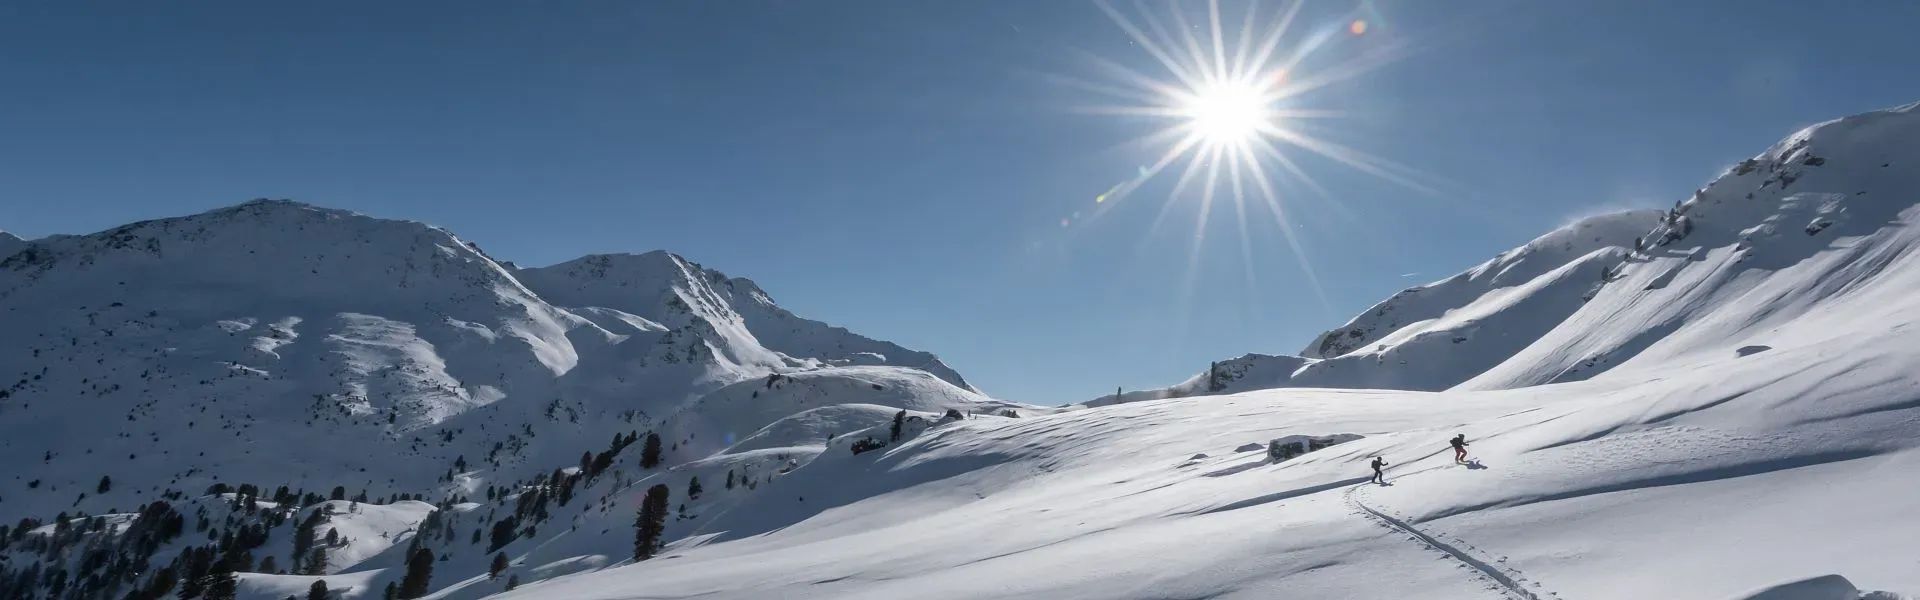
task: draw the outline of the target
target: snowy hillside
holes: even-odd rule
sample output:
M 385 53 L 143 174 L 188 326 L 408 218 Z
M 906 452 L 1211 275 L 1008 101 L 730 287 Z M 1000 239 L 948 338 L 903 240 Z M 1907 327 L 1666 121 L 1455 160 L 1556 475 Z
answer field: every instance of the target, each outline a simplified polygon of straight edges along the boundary
M 965 380 L 931 353 L 910 350 L 889 342 L 867 338 L 840 328 L 800 317 L 776 305 L 770 296 L 749 279 L 729 277 L 672 254 L 658 251 L 639 255 L 594 255 L 545 268 L 517 270 L 516 275 L 545 297 L 561 305 L 607 307 L 678 327 L 691 320 L 705 321 L 701 327 L 724 331 L 778 355 L 777 360 L 844 365 L 895 365 L 924 370 L 962 388 L 973 389 Z M 765 356 L 748 356 L 738 360 L 776 360 Z
M 1512 388 L 1597 377 L 1632 360 L 1653 363 L 1685 359 L 1685 355 L 1764 350 L 1776 328 L 1853 311 L 1884 312 L 1888 304 L 1867 298 L 1905 293 L 1904 283 L 1883 270 L 1904 249 L 1905 239 L 1890 233 L 1912 205 L 1913 170 L 1898 167 L 1913 162 L 1920 124 L 1909 106 L 1823 123 L 1798 132 L 1761 154 L 1730 167 L 1726 174 L 1664 211 L 1632 211 L 1592 217 L 1550 233 L 1451 278 L 1406 290 L 1315 339 L 1298 357 L 1253 354 L 1225 361 L 1176 386 L 1124 393 L 1119 402 L 1288 387 L 1427 390 Z M 1087 402 L 1090 407 L 1117 403 L 1111 394 Z
M 0 417 L 0 458 L 11 464 L 0 503 L 0 597 L 161 597 L 232 586 L 242 598 L 419 596 L 444 599 L 833 598 L 1696 598 L 1889 600 L 1920 591 L 1920 498 L 1907 475 L 1920 466 L 1920 231 L 1920 109 L 1910 106 L 1816 125 L 1739 164 L 1671 209 L 1596 216 L 1561 228 L 1454 277 L 1402 292 L 1313 341 L 1302 356 L 1253 354 L 1214 363 L 1183 383 L 1053 409 L 986 398 L 935 358 L 790 315 L 754 286 L 666 253 L 592 256 L 542 269 L 514 268 L 440 229 L 285 202 L 257 202 L 195 216 L 33 241 L 0 262 Z M 1455 463 L 1446 439 L 1464 434 L 1473 460 Z M 1386 485 L 1369 483 L 1371 458 L 1388 460 Z
M 1820 124 L 1731 169 L 1672 210 L 1598 216 L 1550 234 L 1453 278 L 1400 294 L 1314 342 L 1305 357 L 1254 355 L 1220 362 L 1179 386 L 1094 400 L 1095 408 L 948 423 L 860 455 L 832 446 L 668 546 L 663 558 L 525 585 L 504 598 L 1270 598 L 1274 597 L 1883 599 L 1920 591 L 1919 497 L 1905 474 L 1920 466 L 1920 351 L 1912 332 L 1920 315 L 1920 234 L 1907 227 L 1920 213 L 1920 111 L 1911 106 Z M 1271 440 L 1351 440 L 1277 460 L 1265 451 Z M 1473 460 L 1454 463 L 1446 439 L 1464 433 Z M 1369 484 L 1368 460 L 1389 460 L 1388 485 Z
M 730 279 L 670 254 L 588 258 L 547 269 L 517 269 L 494 260 L 474 245 L 438 228 L 283 201 L 257 201 L 198 215 L 136 223 L 92 235 L 0 240 L 10 248 L 0 265 L 0 409 L 0 459 L 10 464 L 0 491 L 0 522 L 24 525 L 0 534 L 0 559 L 8 544 L 67 568 L 94 593 L 133 585 L 99 580 L 107 565 L 77 562 L 69 551 L 99 543 L 113 531 L 62 532 L 41 542 L 13 539 L 42 524 L 91 523 L 93 515 L 129 515 L 164 499 L 219 534 L 284 526 L 288 504 L 306 509 L 342 489 L 368 514 L 394 511 L 396 497 L 424 497 L 453 519 L 459 502 L 484 495 L 518 498 L 527 485 L 551 494 L 554 471 L 599 452 L 629 470 L 637 459 L 605 440 L 694 423 L 726 422 L 725 432 L 744 436 L 805 407 L 861 402 L 911 408 L 1000 406 L 964 388 L 965 380 L 933 356 L 794 316 L 745 279 Z M 848 379 L 892 385 L 891 395 L 831 391 L 795 398 L 733 399 L 729 385 L 774 376 L 833 380 L 843 368 Z M 363 573 L 404 564 L 406 548 L 359 538 L 334 548 L 330 562 L 311 571 Z M 203 521 L 200 512 L 219 488 L 250 488 L 277 508 Z M 197 560 L 148 533 L 118 538 L 149 562 Z M 215 539 L 264 558 L 260 543 L 288 547 L 286 534 Z M 722 446 L 673 447 L 662 468 L 702 458 Z M 577 474 L 583 493 L 609 493 L 618 478 Z M 589 278 L 582 265 L 631 264 L 605 278 Z M 727 414 L 702 418 L 706 405 L 725 405 Z
M 26 240 L 5 231 L 0 231 L 0 258 L 4 258 L 24 248 L 27 244 Z
M 1495 313 L 1507 311 L 1477 307 L 1492 291 L 1522 287 L 1599 251 L 1630 246 L 1659 222 L 1660 210 L 1635 210 L 1587 218 L 1547 234 L 1448 279 L 1402 291 L 1353 318 L 1346 324 L 1322 335 L 1301 352 L 1301 356 L 1319 359 L 1333 358 L 1378 345 L 1389 345 L 1445 328 L 1443 318 L 1454 312 Z
M 897 365 L 928 371 L 960 387 L 969 387 L 963 378 L 930 353 L 914 351 L 797 316 L 774 304 L 771 298 L 749 279 L 728 277 L 665 251 L 634 255 L 593 255 L 545 268 L 515 269 L 512 274 L 548 301 L 570 309 L 612 331 L 656 338 L 655 345 L 671 350 L 676 339 L 701 340 L 704 347 L 689 349 L 677 359 L 672 350 L 654 356 L 655 362 L 705 363 L 716 372 L 700 374 L 701 381 L 728 382 L 774 370 L 840 365 Z M 647 367 L 645 357 L 622 357 L 623 370 Z
M 1185 382 L 1164 388 L 1125 392 L 1117 399 L 1110 394 L 1087 402 L 1087 406 L 1285 387 L 1374 389 L 1443 390 L 1461 384 L 1513 357 L 1578 311 L 1620 273 L 1634 245 L 1660 223 L 1665 213 L 1658 210 L 1634 210 L 1586 218 L 1547 234 L 1452 277 L 1405 290 L 1359 314 L 1343 326 L 1319 336 L 1300 356 L 1252 354 L 1218 362 Z

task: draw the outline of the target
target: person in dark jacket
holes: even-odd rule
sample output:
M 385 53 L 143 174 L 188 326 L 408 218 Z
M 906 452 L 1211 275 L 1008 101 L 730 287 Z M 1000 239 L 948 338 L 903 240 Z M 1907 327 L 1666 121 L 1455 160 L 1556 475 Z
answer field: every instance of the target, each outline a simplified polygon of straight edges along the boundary
M 1374 457 L 1371 462 L 1371 466 L 1374 472 L 1372 482 L 1385 485 L 1384 479 L 1383 468 L 1388 464 L 1382 457 Z
M 1465 440 L 1464 434 L 1459 434 L 1449 442 L 1454 449 L 1456 455 L 1455 459 L 1457 463 L 1462 463 L 1466 461 L 1467 456 L 1467 452 L 1466 448 L 1468 444 Z

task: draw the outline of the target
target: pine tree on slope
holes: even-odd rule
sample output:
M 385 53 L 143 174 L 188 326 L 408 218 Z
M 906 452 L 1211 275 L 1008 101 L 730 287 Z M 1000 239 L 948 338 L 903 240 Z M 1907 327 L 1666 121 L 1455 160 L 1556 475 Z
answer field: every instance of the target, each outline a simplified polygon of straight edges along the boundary
M 658 484 L 649 488 L 639 510 L 635 525 L 636 531 L 634 554 L 634 560 L 639 561 L 652 558 L 659 548 L 668 511 L 669 489 L 663 484 Z

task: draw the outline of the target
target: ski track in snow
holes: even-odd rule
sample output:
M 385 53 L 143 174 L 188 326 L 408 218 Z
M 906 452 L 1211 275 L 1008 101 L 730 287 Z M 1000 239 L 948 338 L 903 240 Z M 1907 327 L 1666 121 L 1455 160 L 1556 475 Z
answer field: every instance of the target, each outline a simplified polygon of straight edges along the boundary
M 1362 501 L 1358 492 L 1362 491 L 1369 483 L 1361 483 L 1348 488 L 1343 497 L 1346 503 L 1355 509 L 1356 513 L 1382 526 L 1408 535 L 1412 539 L 1432 549 L 1442 552 L 1458 562 L 1479 572 L 1480 578 L 1498 585 L 1489 588 L 1500 590 L 1503 596 L 1525 600 L 1543 600 L 1542 596 L 1524 587 L 1523 582 L 1529 581 L 1516 570 L 1496 565 L 1492 562 L 1476 557 L 1464 543 L 1452 544 L 1442 541 L 1436 536 L 1425 532 L 1405 521 L 1369 506 Z M 1558 594 L 1548 593 L 1546 598 L 1558 598 Z M 1539 587 L 1538 582 L 1532 582 L 1535 587 Z

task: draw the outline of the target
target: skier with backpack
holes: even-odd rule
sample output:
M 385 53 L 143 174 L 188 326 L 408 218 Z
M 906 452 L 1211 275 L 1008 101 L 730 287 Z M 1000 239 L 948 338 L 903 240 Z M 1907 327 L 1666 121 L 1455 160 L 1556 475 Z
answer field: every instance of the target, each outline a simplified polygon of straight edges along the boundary
M 1455 457 L 1456 463 L 1465 463 L 1467 456 L 1467 452 L 1466 448 L 1468 444 L 1463 433 L 1450 440 L 1450 443 L 1455 452 Z
M 1373 473 L 1372 483 L 1385 485 L 1383 469 L 1388 463 L 1382 458 L 1377 456 L 1372 459 L 1371 464 L 1374 474 Z

